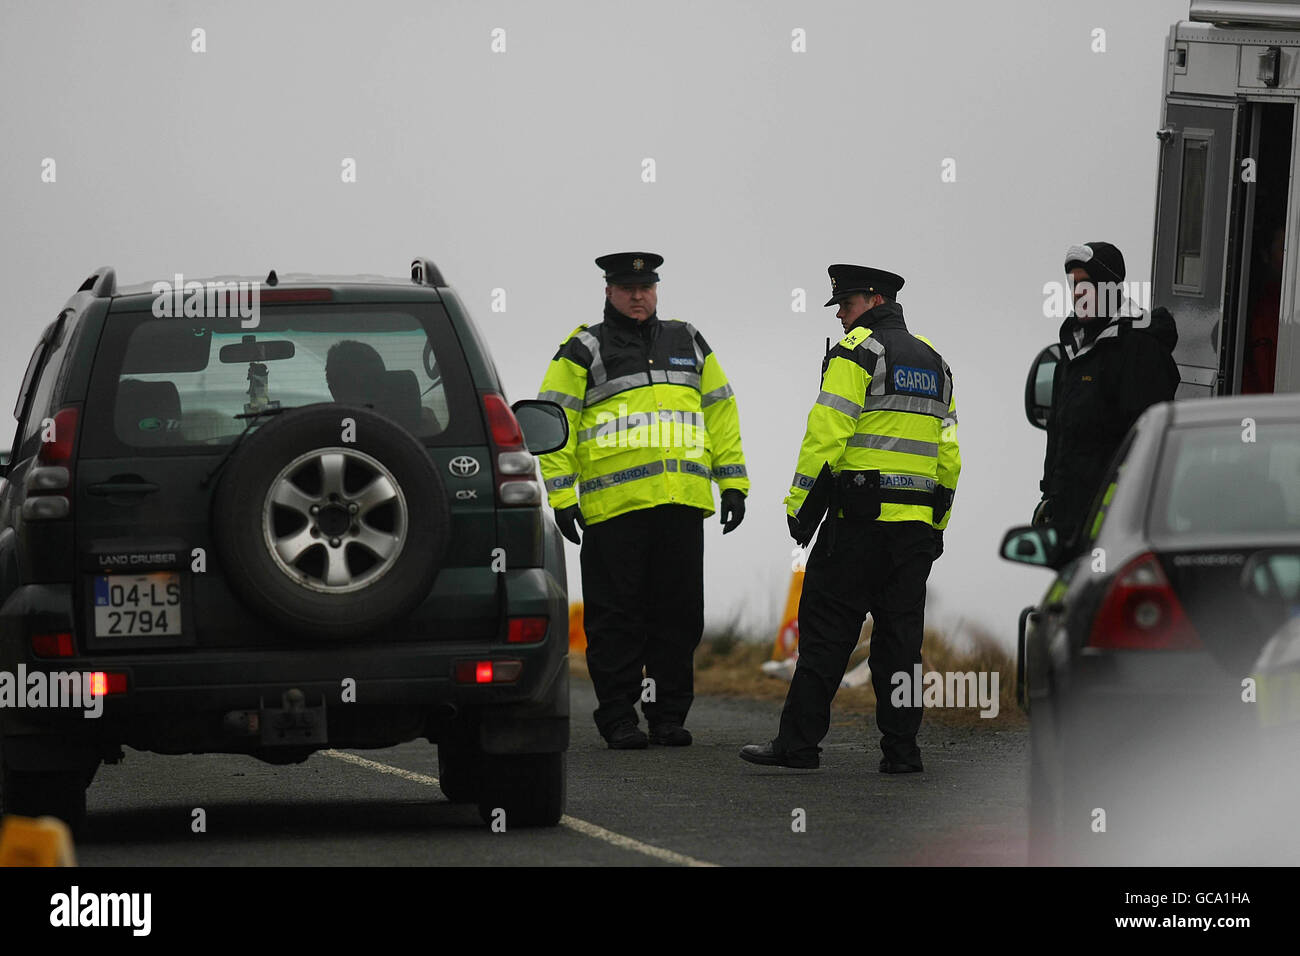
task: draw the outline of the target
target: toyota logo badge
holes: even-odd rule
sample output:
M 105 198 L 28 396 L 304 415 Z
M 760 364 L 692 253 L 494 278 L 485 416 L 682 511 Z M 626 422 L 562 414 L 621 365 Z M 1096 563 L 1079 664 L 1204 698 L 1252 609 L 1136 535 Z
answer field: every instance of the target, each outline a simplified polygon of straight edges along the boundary
M 449 469 L 452 475 L 463 478 L 472 476 L 478 473 L 480 466 L 478 460 L 469 456 L 462 455 L 454 458 L 449 462 Z

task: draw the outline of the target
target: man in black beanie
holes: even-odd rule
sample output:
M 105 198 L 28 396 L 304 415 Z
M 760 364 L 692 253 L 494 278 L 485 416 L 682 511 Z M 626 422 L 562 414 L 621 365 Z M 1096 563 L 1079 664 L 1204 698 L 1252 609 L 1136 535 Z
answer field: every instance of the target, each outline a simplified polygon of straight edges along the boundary
M 1059 335 L 1062 357 L 1055 371 L 1043 477 L 1040 487 L 1043 497 L 1034 514 L 1034 525 L 1053 524 L 1070 551 L 1082 545 L 1083 523 L 1114 454 L 1136 419 L 1152 404 L 1173 399 L 1181 377 L 1172 355 L 1178 336 L 1173 316 L 1162 307 L 1148 315 L 1124 295 L 1125 265 L 1120 250 L 1108 242 L 1091 242 L 1068 249 L 1064 269 L 1073 286 L 1074 310 L 1061 325 Z

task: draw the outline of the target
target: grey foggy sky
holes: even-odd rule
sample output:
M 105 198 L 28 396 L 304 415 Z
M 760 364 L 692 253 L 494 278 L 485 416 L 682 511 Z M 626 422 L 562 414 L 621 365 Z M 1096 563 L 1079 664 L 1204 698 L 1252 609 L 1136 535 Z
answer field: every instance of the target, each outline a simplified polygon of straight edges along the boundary
M 603 285 L 593 257 L 637 248 L 662 253 L 659 315 L 694 322 L 715 350 L 736 391 L 752 488 L 744 525 L 723 539 L 715 515 L 706 532 L 706 616 L 773 636 L 788 583 L 791 551 L 782 510 L 827 338 L 842 335 L 827 298 L 827 264 L 852 261 L 893 270 L 908 280 L 899 298 L 912 331 L 928 335 L 953 368 L 964 468 L 943 555 L 930 577 L 930 624 L 973 619 L 1011 645 L 1018 609 L 1042 595 L 1050 575 L 999 560 L 994 551 L 1006 527 L 1026 523 L 1038 498 L 1044 435 L 1026 424 L 1021 406 L 1027 364 L 1060 323 L 1043 317 L 1043 283 L 1062 278 L 1063 253 L 1072 243 L 1105 238 L 1124 250 L 1130 279 L 1149 278 L 1164 38 L 1188 2 L 711 2 L 39 3 L 0 0 L 0 281 L 7 293 L 0 372 L 9 409 L 36 336 L 93 267 L 111 263 L 124 283 L 172 276 L 277 271 L 404 274 L 412 256 L 431 256 L 461 295 L 489 343 L 511 400 L 534 396 L 556 346 L 579 322 L 599 322 Z M 357 183 L 339 181 L 343 158 L 356 158 Z M 57 183 L 40 182 L 43 158 L 57 160 Z M 206 29 L 207 53 L 190 52 L 193 28 Z M 791 312 L 792 289 L 807 289 L 807 312 Z M 957 182 L 940 182 L 940 163 L 956 159 Z M 491 30 L 506 30 L 506 53 L 491 53 Z M 791 52 L 792 29 L 806 30 L 807 53 Z M 657 182 L 641 182 L 642 158 L 656 160 Z M 508 293 L 504 315 L 488 308 L 496 287 Z M 1092 53 L 1092 29 L 1106 30 L 1107 52 Z M 577 549 L 569 545 L 570 582 L 577 597 Z

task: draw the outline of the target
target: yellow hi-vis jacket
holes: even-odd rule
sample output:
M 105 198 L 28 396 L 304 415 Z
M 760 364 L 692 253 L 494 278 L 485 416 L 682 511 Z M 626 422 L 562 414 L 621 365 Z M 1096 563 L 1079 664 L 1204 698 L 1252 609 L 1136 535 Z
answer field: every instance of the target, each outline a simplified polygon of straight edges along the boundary
M 580 326 L 566 339 L 551 362 L 538 397 L 561 404 L 569 420 L 570 438 L 564 449 L 540 457 L 550 505 L 557 510 L 579 503 L 585 523 L 593 524 L 630 511 L 666 504 L 683 504 L 714 513 L 713 481 L 723 490 L 736 489 L 747 495 L 749 486 L 742 448 L 736 399 L 715 354 L 691 324 L 652 316 L 641 323 L 617 314 L 594 327 Z
M 909 333 L 897 303 L 886 302 L 869 311 L 826 356 L 819 399 L 810 411 L 790 493 L 785 500 L 788 514 L 796 515 L 824 462 L 834 471 L 880 471 L 880 521 L 925 521 L 942 530 L 951 516 L 950 506 L 937 513 L 933 501 L 950 504 L 943 489 L 954 493 L 962 466 L 956 432 L 957 417 L 950 368 L 925 337 Z

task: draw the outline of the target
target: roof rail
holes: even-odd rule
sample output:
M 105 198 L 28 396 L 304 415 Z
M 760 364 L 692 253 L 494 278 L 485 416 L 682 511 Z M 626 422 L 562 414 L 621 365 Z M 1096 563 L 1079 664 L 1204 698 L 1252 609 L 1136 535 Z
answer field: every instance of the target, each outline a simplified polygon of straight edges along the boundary
M 84 281 L 77 291 L 82 292 L 90 291 L 95 297 L 113 297 L 116 293 L 116 276 L 113 267 L 105 266 L 96 270 Z
M 1300 11 L 1293 2 L 1285 0 L 1190 0 L 1189 20 L 1209 22 L 1221 26 L 1239 26 L 1262 27 L 1273 26 L 1289 29 L 1300 27 Z
M 445 282 L 439 269 L 431 260 L 418 258 L 411 262 L 411 280 L 417 284 L 435 287 L 445 287 Z

